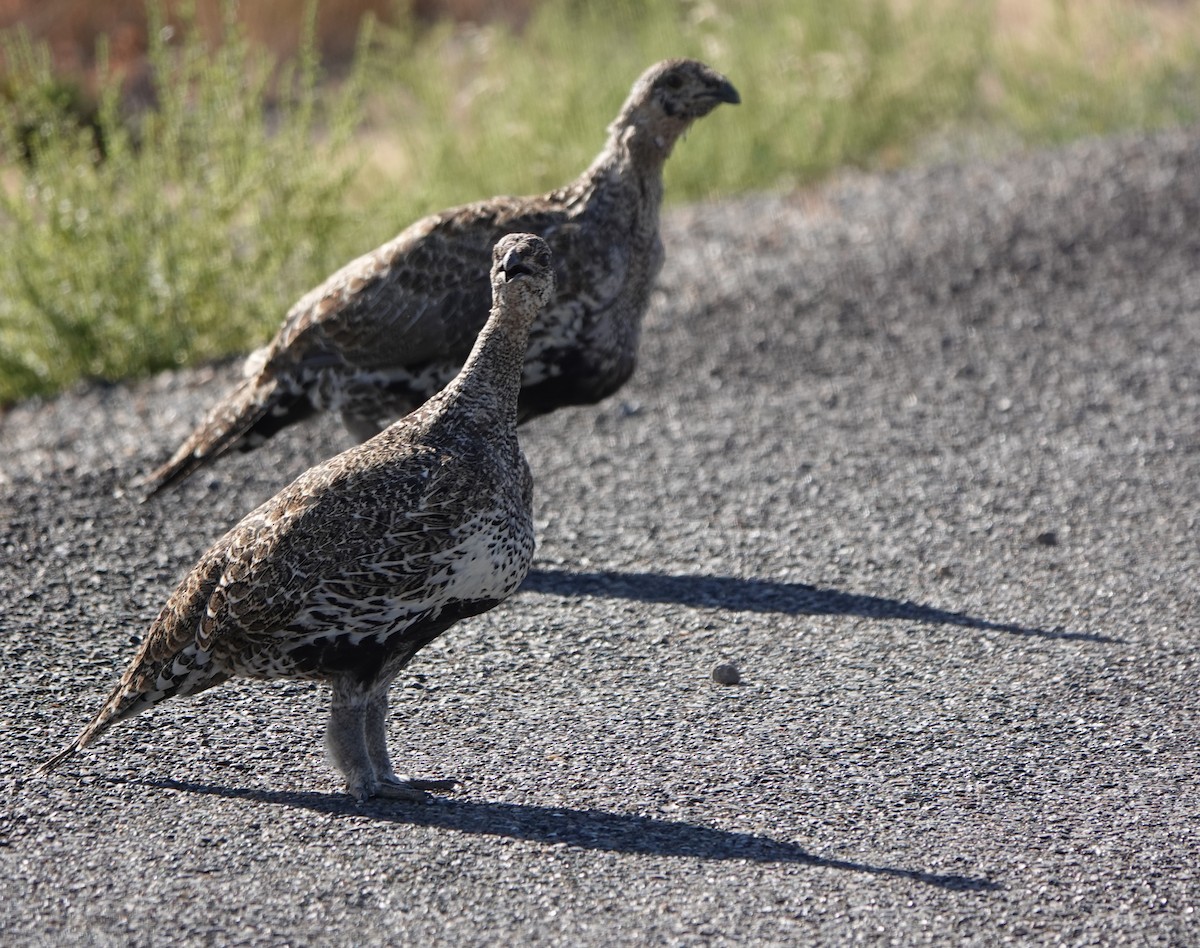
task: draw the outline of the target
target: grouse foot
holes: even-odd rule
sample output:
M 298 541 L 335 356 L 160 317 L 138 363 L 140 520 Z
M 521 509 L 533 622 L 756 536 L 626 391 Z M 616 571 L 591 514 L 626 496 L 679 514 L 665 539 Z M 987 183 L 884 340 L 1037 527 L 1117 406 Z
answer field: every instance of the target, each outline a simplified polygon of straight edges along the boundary
M 452 792 L 462 784 L 456 779 L 421 779 L 393 775 L 381 779 L 375 793 L 378 797 L 416 802 L 428 802 L 431 798 L 428 791 L 439 792 Z

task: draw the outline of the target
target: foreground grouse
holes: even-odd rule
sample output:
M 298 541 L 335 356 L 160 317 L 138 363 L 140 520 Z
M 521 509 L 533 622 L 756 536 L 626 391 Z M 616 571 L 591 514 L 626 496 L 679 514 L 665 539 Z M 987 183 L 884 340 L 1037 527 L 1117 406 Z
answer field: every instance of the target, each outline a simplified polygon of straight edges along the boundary
M 442 212 L 418 221 L 383 246 L 347 265 L 296 303 L 273 340 L 247 361 L 245 380 L 218 403 L 169 460 L 146 478 L 147 497 L 177 482 L 233 446 L 248 451 L 279 430 L 318 411 L 338 411 L 353 436 L 363 441 L 438 392 L 459 369 L 488 313 L 488 251 L 503 234 L 528 231 L 542 236 L 553 250 L 558 283 L 556 299 L 533 325 L 522 375 L 519 422 L 566 405 L 594 403 L 618 390 L 634 369 L 642 318 L 663 257 L 659 228 L 663 166 L 679 136 L 720 103 L 737 103 L 740 97 L 728 80 L 698 60 L 663 61 L 642 74 L 610 128 L 607 144 L 592 164 L 575 182 L 544 195 L 520 198 L 500 197 Z
M 534 552 L 531 475 L 516 436 L 519 386 L 529 327 L 554 294 L 554 276 L 549 248 L 538 236 L 525 234 L 505 236 L 494 249 L 491 281 L 495 304 L 461 372 L 442 392 L 374 438 L 311 469 L 220 538 L 177 587 L 154 622 L 134 660 L 93 720 L 67 748 L 42 767 L 48 770 L 101 736 L 109 727 L 167 698 L 194 694 L 233 677 L 318 679 L 332 684 L 333 700 L 326 738 L 330 759 L 345 778 L 346 790 L 360 802 L 374 795 L 423 800 L 426 791 L 451 789 L 455 781 L 410 779 L 393 773 L 385 741 L 388 686 L 416 652 L 461 619 L 488 610 L 510 595 L 524 579 Z

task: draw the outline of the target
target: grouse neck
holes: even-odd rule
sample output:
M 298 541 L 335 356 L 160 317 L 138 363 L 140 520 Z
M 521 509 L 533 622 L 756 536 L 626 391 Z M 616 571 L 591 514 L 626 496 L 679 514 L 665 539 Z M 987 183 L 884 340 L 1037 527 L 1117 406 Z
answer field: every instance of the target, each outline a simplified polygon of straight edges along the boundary
M 597 186 L 607 179 L 625 180 L 634 179 L 639 181 L 642 190 L 661 191 L 663 165 L 670 155 L 677 136 L 672 136 L 668 139 L 654 136 L 648 129 L 636 123 L 614 123 L 609 130 L 609 136 L 605 147 L 584 176 Z
M 628 148 L 614 130 L 605 148 L 582 175 L 571 185 L 563 189 L 561 196 L 568 204 L 590 216 L 604 218 L 614 215 L 622 219 L 631 214 L 635 218 L 656 221 L 663 197 L 662 160 L 640 157 Z M 629 223 L 625 221 L 619 225 L 623 231 Z
M 446 405 L 464 405 L 478 424 L 490 430 L 511 430 L 516 426 L 519 390 L 528 341 L 529 324 L 511 311 L 504 301 L 500 301 L 477 338 L 476 342 L 461 371 L 441 394 Z
M 638 170 L 661 174 L 662 166 L 671 155 L 675 144 L 691 123 L 681 118 L 672 118 L 659 115 L 652 117 L 636 109 L 621 114 L 609 127 L 609 147 L 628 153 Z

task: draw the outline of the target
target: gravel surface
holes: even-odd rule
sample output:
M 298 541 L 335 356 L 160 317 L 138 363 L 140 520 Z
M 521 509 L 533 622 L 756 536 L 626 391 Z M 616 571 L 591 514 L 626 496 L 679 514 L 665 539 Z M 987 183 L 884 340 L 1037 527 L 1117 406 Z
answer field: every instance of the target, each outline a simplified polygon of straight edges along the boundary
M 636 379 L 602 407 L 565 411 L 526 427 L 523 440 L 538 482 L 539 555 L 523 591 L 490 614 L 463 622 L 422 654 L 394 689 L 391 746 L 412 773 L 463 778 L 464 792 L 428 805 L 353 804 L 339 792 L 320 748 L 328 694 L 314 684 L 236 683 L 163 706 L 116 730 L 58 775 L 24 780 L 29 767 L 71 737 L 100 702 L 173 584 L 217 535 L 306 466 L 350 443 L 332 419 L 286 432 L 258 453 L 229 459 L 156 504 L 137 506 L 122 486 L 168 453 L 235 373 L 232 365 L 171 374 L 129 387 L 88 386 L 52 402 L 19 405 L 0 418 L 0 656 L 4 749 L 0 765 L 0 928 L 7 943 L 481 945 L 1101 942 L 1175 944 L 1200 942 L 1200 712 L 1196 643 L 1200 617 L 1200 131 L 1086 143 L 1052 153 L 843 181 L 818 191 L 677 209 L 666 220 L 667 265 L 646 327 Z M 714 665 L 735 664 L 740 683 L 715 683 Z

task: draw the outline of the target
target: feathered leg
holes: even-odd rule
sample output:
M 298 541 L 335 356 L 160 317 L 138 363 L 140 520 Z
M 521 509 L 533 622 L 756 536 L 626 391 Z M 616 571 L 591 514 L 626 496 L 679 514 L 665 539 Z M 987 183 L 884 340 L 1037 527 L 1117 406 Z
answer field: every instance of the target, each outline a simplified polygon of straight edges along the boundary
M 400 799 L 424 800 L 429 798 L 424 791 L 453 791 L 460 782 L 455 779 L 422 779 L 394 773 L 386 741 L 386 725 L 388 714 L 388 694 L 385 686 L 372 694 L 368 700 L 365 715 L 366 746 L 375 773 L 379 781 L 379 795 Z
M 345 778 L 347 792 L 361 803 L 377 793 L 379 783 L 367 748 L 365 724 L 368 697 L 361 687 L 345 680 L 334 680 L 332 705 L 325 738 L 326 749 L 331 763 Z

